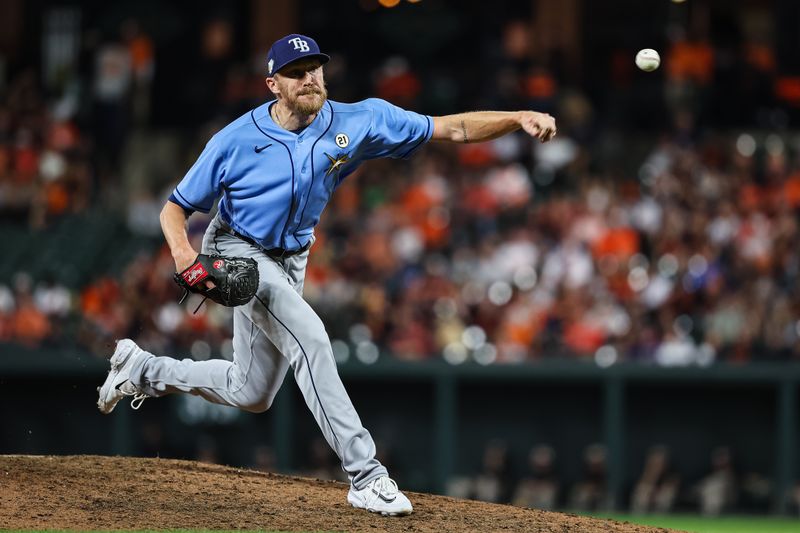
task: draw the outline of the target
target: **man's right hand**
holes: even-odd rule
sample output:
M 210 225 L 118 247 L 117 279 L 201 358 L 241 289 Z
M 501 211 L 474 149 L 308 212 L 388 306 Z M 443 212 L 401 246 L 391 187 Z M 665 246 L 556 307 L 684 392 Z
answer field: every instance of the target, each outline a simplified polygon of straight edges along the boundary
M 193 264 L 198 256 L 198 253 L 192 247 L 188 247 L 173 253 L 173 258 L 175 262 L 176 272 L 180 273 Z
M 188 216 L 182 207 L 171 201 L 167 201 L 164 206 L 160 214 L 160 221 L 164 235 L 172 254 L 176 269 L 176 272 L 180 274 L 195 263 L 199 254 L 190 244 L 187 236 L 186 227 L 187 218 Z M 210 281 L 204 281 L 206 288 L 213 288 L 214 284 Z
M 176 266 L 176 272 L 180 274 L 195 263 L 198 257 L 198 253 L 191 247 L 190 246 L 183 248 L 172 255 Z M 211 289 L 215 287 L 214 281 L 206 280 L 202 282 L 206 288 Z

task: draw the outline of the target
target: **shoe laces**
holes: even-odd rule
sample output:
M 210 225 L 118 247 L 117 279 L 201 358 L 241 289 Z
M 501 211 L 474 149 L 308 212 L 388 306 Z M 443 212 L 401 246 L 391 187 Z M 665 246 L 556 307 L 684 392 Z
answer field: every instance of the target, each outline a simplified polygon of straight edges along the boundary
M 365 498 L 370 506 L 374 504 L 378 499 L 382 499 L 386 502 L 388 498 L 394 499 L 399 491 L 398 487 L 395 481 L 387 476 L 383 476 L 376 479 L 375 481 L 368 485 L 368 490 Z
M 143 393 L 137 393 L 131 401 L 131 408 L 135 410 L 139 409 L 145 399 L 149 398 L 149 396 Z
M 123 395 L 128 396 L 133 396 L 130 404 L 132 409 L 137 410 L 140 408 L 144 400 L 150 397 L 150 396 L 138 390 L 130 381 L 127 381 L 118 387 L 118 389 Z
M 382 476 L 376 481 L 375 485 L 379 485 L 381 487 L 377 490 L 382 493 L 386 492 L 391 493 L 389 494 L 398 492 L 398 487 L 396 482 L 392 479 L 387 476 Z

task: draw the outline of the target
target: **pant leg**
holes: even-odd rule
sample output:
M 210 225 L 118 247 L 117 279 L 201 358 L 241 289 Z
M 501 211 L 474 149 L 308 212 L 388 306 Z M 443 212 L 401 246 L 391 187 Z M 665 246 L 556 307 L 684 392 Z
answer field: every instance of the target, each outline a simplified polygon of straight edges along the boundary
M 264 281 L 257 295 L 250 304 L 253 320 L 291 363 L 296 381 L 308 406 L 328 443 L 340 458 L 344 470 L 355 487 L 360 488 L 373 479 L 388 472 L 375 457 L 376 449 L 371 435 L 363 426 L 338 374 L 329 338 L 321 320 L 296 289 L 302 290 L 302 278 L 294 274 L 299 270 L 304 270 L 307 253 L 281 262 L 267 259 L 261 272 Z
M 237 307 L 234 311 L 233 361 L 218 360 L 196 361 L 189 359 L 180 360 L 170 357 L 151 357 L 143 361 L 142 369 L 132 369 L 132 381 L 148 395 L 156 397 L 176 392 L 182 392 L 200 396 L 211 402 L 240 408 L 252 412 L 262 412 L 269 409 L 285 377 L 289 364 L 260 328 L 256 327 L 244 310 Z

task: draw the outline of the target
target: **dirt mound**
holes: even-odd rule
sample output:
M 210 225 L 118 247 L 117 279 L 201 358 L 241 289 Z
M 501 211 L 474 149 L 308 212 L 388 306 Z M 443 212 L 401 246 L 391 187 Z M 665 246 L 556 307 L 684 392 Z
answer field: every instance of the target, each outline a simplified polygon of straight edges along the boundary
M 667 530 L 575 516 L 415 493 L 408 494 L 416 509 L 411 516 L 400 518 L 383 517 L 352 508 L 346 502 L 347 485 L 341 483 L 298 478 L 186 461 L 96 456 L 0 456 L 0 529 L 49 530 L 149 530 L 182 528 L 302 531 L 346 531 L 461 532 L 510 531 L 541 532 L 663 532 Z

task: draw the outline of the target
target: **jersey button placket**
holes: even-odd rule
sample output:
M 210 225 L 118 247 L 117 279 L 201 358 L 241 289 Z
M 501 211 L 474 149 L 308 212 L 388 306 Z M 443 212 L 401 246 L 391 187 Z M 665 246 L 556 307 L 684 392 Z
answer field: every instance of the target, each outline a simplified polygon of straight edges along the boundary
M 303 183 L 303 187 L 301 189 L 301 205 L 305 205 L 309 191 L 308 190 L 308 183 L 310 179 L 307 172 L 307 162 L 303 161 L 301 168 L 301 182 Z M 300 210 L 296 213 L 295 222 L 296 226 L 295 227 L 296 229 L 301 222 L 302 214 L 302 210 Z
M 295 211 L 292 218 L 292 224 L 293 228 L 290 229 L 290 234 L 297 230 L 301 217 L 302 206 L 304 205 L 306 195 L 307 195 L 305 183 L 307 178 L 307 165 L 304 160 L 301 165 L 298 160 L 298 165 L 294 168 L 298 169 L 298 179 L 296 183 L 296 194 L 297 202 Z M 302 138 L 298 137 L 295 146 L 295 151 L 299 152 L 301 148 Z

